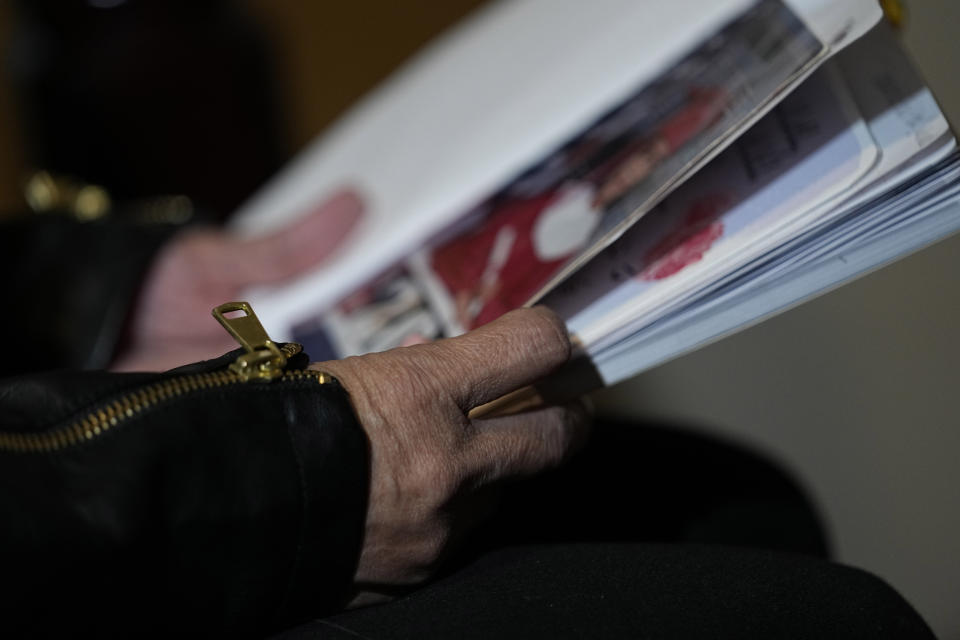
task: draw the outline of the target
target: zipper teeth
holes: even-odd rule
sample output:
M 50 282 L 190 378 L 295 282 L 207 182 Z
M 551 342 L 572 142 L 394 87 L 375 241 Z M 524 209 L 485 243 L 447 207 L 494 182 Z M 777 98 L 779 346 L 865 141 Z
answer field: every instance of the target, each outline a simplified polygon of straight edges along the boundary
M 176 377 L 156 382 L 125 394 L 101 407 L 90 411 L 66 426 L 39 433 L 22 433 L 0 432 L 0 451 L 19 453 L 48 452 L 64 449 L 99 437 L 147 410 L 172 399 L 201 390 L 239 384 L 250 384 L 243 381 L 234 373 L 228 370 Z M 312 380 L 321 385 L 329 382 L 332 378 L 322 372 L 313 370 L 285 371 L 279 381 L 294 381 Z

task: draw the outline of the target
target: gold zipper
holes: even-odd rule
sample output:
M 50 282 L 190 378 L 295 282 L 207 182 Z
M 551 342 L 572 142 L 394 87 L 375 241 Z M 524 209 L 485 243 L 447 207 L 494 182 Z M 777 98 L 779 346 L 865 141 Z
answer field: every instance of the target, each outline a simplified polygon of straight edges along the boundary
M 260 381 L 313 382 L 322 385 L 334 380 L 329 374 L 314 370 L 283 370 L 288 359 L 302 351 L 302 345 L 289 343 L 278 346 L 269 339 L 249 305 L 243 302 L 222 305 L 213 310 L 214 315 L 247 350 L 225 370 L 171 377 L 125 393 L 101 407 L 90 411 L 66 426 L 39 433 L 22 433 L 0 432 L 0 451 L 21 453 L 57 451 L 97 438 L 148 410 L 176 398 L 202 390 Z M 232 311 L 241 311 L 246 314 L 238 318 L 226 318 L 225 314 Z

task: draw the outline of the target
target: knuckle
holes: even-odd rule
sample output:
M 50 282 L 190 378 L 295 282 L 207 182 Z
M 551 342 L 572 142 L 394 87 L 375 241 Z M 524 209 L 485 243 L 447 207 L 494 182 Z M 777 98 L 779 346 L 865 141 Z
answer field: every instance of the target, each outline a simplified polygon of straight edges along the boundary
M 404 353 L 403 350 L 392 351 L 355 356 L 334 362 L 330 372 L 339 378 L 351 393 L 359 392 L 367 396 L 378 404 L 411 407 L 416 407 L 435 396 L 433 381 L 437 376 L 433 369 L 431 359 L 425 354 Z
M 390 382 L 405 398 L 419 402 L 434 403 L 441 397 L 440 391 L 448 387 L 451 380 L 456 380 L 459 375 L 450 358 L 446 357 L 446 345 L 440 342 L 433 344 L 412 346 L 385 353 L 389 356 L 391 373 Z

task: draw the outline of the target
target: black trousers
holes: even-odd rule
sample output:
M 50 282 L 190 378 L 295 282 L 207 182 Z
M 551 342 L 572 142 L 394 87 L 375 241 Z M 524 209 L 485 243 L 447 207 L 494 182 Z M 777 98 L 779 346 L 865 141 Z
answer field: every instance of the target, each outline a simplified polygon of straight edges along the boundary
M 443 578 L 387 604 L 350 611 L 291 630 L 287 638 L 638 638 L 933 638 L 931 631 L 905 600 L 883 581 L 865 572 L 828 562 L 828 546 L 819 518 L 800 487 L 775 465 L 746 450 L 673 427 L 601 422 L 585 450 L 563 469 L 529 482 L 506 487 L 497 514 L 468 539 Z

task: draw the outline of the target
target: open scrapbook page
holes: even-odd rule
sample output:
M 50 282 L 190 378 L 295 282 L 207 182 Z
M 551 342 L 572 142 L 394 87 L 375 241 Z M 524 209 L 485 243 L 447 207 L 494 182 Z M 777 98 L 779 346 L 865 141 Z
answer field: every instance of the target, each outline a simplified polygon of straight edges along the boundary
M 236 230 L 249 235 L 267 233 L 310 211 L 334 192 L 347 188 L 362 194 L 366 207 L 363 221 L 336 256 L 293 283 L 248 292 L 273 332 L 289 339 L 294 326 L 309 321 L 405 264 L 411 255 L 475 224 L 508 196 L 533 198 L 537 189 L 558 194 L 571 184 L 604 191 L 589 199 L 595 211 L 578 219 L 580 236 L 546 254 L 562 262 L 554 278 L 561 279 L 602 248 L 763 115 L 832 53 L 859 37 L 881 14 L 874 0 L 684 0 L 669 3 L 610 0 L 582 3 L 571 0 L 523 0 L 491 3 L 431 45 L 341 119 L 244 206 L 235 217 Z M 437 318 L 446 327 L 455 314 Z
M 636 93 L 464 215 L 421 248 L 399 268 L 377 279 L 374 284 L 345 299 L 314 328 L 328 332 L 336 354 L 362 353 L 372 340 L 379 349 L 466 331 L 524 304 L 572 262 L 582 260 L 612 232 L 641 217 L 670 181 L 679 179 L 685 167 L 699 158 L 756 110 L 759 104 L 818 56 L 823 47 L 779 1 L 764 0 L 744 13 Z M 382 334 L 372 339 L 358 318 L 377 317 Z M 295 330 L 296 339 L 312 344 L 310 323 Z
M 607 383 L 615 382 L 747 325 L 959 229 L 960 210 L 956 144 L 945 117 L 884 24 L 880 27 L 839 55 L 731 147 L 591 263 L 543 299 L 568 320 Z

